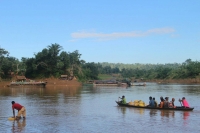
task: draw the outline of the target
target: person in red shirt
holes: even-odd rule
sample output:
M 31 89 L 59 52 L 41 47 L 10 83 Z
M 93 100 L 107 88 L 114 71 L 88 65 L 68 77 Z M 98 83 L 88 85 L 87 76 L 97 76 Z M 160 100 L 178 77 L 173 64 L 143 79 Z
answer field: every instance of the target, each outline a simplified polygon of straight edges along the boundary
M 15 109 L 18 110 L 18 115 L 17 113 L 16 119 L 20 119 L 21 118 L 21 114 L 25 120 L 26 116 L 26 111 L 25 107 L 17 103 L 15 103 L 15 101 L 10 102 L 12 103 L 13 115 L 15 119 Z

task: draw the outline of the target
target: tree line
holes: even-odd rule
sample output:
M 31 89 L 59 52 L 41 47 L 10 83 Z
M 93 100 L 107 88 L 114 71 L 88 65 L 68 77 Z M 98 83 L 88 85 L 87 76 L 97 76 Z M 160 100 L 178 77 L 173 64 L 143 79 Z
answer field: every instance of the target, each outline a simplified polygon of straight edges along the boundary
M 0 50 L 0 79 L 11 79 L 17 75 L 24 75 L 28 78 L 46 78 L 53 77 L 57 78 L 61 75 L 67 75 L 71 77 L 76 77 L 80 81 L 94 80 L 98 79 L 98 74 L 120 74 L 124 78 L 133 78 L 139 79 L 137 78 L 150 79 L 176 79 L 195 78 L 199 76 L 200 72 L 200 62 L 189 59 L 182 63 L 162 64 L 143 64 L 137 63 L 133 64 L 113 63 L 109 63 L 105 62 L 101 63 L 87 62 L 80 59 L 81 55 L 78 50 L 72 52 L 68 52 L 64 51 L 61 45 L 56 43 L 48 46 L 37 53 L 32 58 L 28 58 L 22 57 L 20 61 L 17 58 L 9 56 L 9 52 L 1 47 Z

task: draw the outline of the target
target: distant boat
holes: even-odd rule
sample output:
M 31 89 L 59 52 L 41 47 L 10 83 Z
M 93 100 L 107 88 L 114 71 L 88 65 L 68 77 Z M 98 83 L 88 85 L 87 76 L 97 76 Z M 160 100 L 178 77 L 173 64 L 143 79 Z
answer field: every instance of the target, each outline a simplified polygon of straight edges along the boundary
M 128 84 L 126 83 L 120 82 L 113 80 L 96 80 L 98 81 L 94 81 L 93 84 L 95 86 L 128 86 Z
M 15 81 L 17 82 L 11 82 L 8 86 L 8 87 L 11 86 L 38 86 L 45 87 L 47 83 L 48 82 L 41 82 L 43 81 L 37 82 L 34 81 L 30 82 L 19 82 Z
M 127 83 L 93 83 L 94 86 L 127 86 Z
M 136 84 L 135 83 L 131 83 L 131 86 L 146 86 L 146 83 Z
M 40 81 L 36 81 L 28 79 L 24 76 L 16 76 L 16 81 L 12 81 L 8 86 L 7 84 L 8 87 L 13 86 L 38 86 L 45 87 L 47 83 L 47 82 Z

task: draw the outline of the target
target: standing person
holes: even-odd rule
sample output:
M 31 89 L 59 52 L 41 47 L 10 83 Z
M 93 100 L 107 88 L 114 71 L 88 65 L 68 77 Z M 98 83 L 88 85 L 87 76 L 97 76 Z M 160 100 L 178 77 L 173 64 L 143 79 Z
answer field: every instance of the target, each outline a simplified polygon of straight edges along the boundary
M 190 107 L 189 104 L 185 98 L 184 96 L 181 101 L 179 98 L 179 102 L 182 102 L 183 106 L 183 107 L 188 108 Z
M 125 96 L 122 96 L 122 98 L 118 97 L 123 100 L 119 101 L 124 104 L 126 104 L 126 101 Z
M 10 102 L 12 103 L 12 107 L 14 119 L 15 117 L 15 109 L 18 110 L 18 115 L 17 113 L 16 119 L 20 119 L 22 114 L 24 120 L 26 117 L 26 111 L 25 107 L 17 103 L 15 103 L 15 101 Z

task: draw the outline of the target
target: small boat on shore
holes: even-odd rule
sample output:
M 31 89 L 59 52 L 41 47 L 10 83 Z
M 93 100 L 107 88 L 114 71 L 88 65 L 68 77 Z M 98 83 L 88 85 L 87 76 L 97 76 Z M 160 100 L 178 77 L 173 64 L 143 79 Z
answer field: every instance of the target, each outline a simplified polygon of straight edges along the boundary
M 137 106 L 126 104 L 121 103 L 118 101 L 115 102 L 119 105 L 118 106 L 128 107 L 135 108 L 153 109 L 164 110 L 171 110 L 186 111 L 191 111 L 195 108 L 187 108 L 180 106 L 176 106 L 176 108 L 163 108 L 155 107 L 141 106 Z
M 94 81 L 93 84 L 95 86 L 120 86 L 118 87 L 124 86 L 128 86 L 128 84 L 127 83 L 114 80 L 96 80 L 98 81 Z
M 127 83 L 93 83 L 94 86 L 127 86 Z
M 47 83 L 47 82 L 40 81 L 36 81 L 34 80 L 28 79 L 24 76 L 16 76 L 16 80 L 11 82 L 8 86 L 7 84 L 8 87 L 13 86 L 38 86 L 45 87 Z
M 36 81 L 30 82 L 19 82 L 15 81 L 17 82 L 11 82 L 8 86 L 8 87 L 13 86 L 38 86 L 45 87 L 47 83 L 48 82 L 41 82 L 43 81 L 37 82 Z

